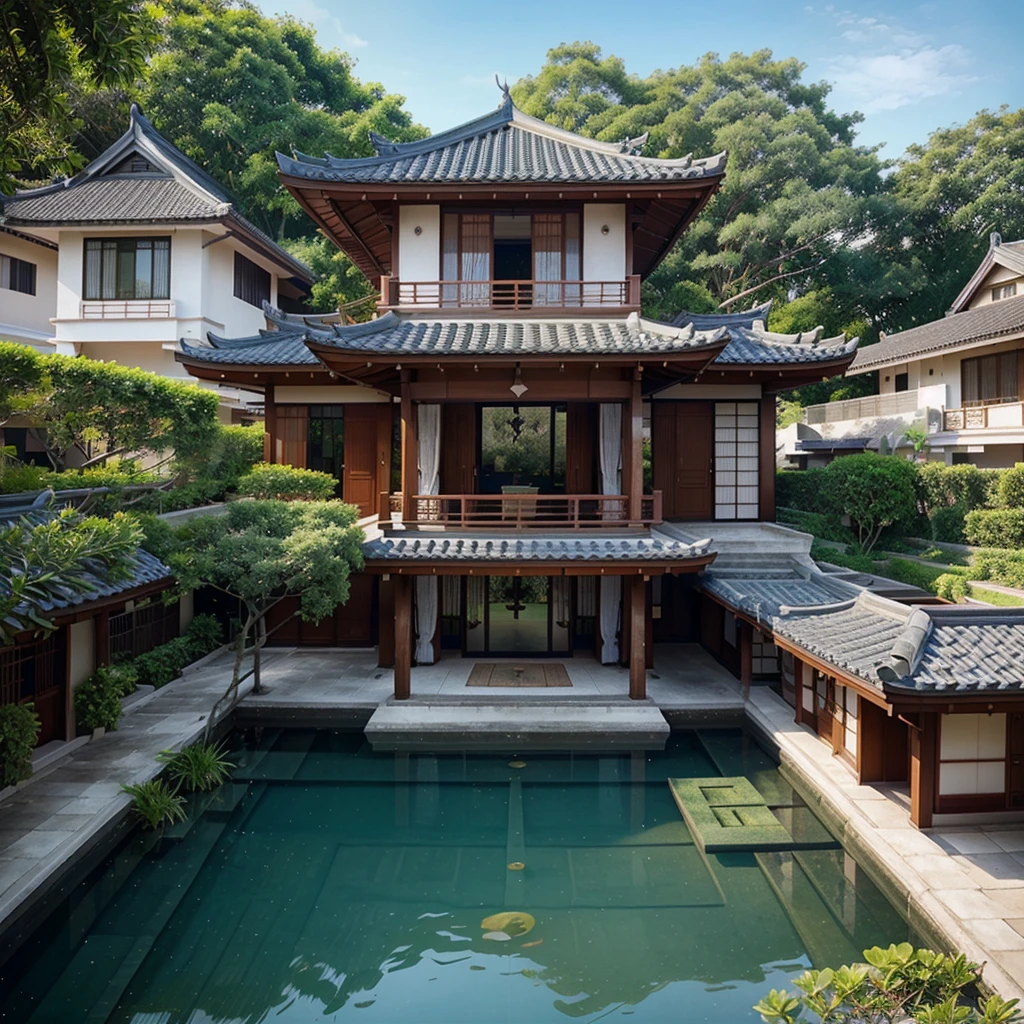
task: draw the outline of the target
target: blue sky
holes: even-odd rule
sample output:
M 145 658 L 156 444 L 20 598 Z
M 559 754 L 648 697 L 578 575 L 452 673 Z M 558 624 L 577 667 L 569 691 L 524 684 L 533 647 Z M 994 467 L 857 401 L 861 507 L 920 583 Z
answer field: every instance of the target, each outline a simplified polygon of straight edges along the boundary
M 405 95 L 412 116 L 436 132 L 486 112 L 496 104 L 495 72 L 512 82 L 541 68 L 547 49 L 562 42 L 585 39 L 622 58 L 630 72 L 640 75 L 693 62 L 706 52 L 728 53 L 769 47 L 778 56 L 796 56 L 807 64 L 806 80 L 827 80 L 833 85 L 832 106 L 839 111 L 859 110 L 866 116 L 858 138 L 865 144 L 886 144 L 884 155 L 894 157 L 935 129 L 966 120 L 981 108 L 1024 107 L 1024 64 L 1019 55 L 1024 32 L 1024 0 L 937 0 L 933 2 L 850 3 L 792 2 L 785 0 L 592 0 L 448 0 L 442 3 L 395 0 L 375 4 L 342 0 L 262 0 L 267 13 L 288 12 L 316 26 L 321 45 L 343 48 L 357 60 L 356 76 Z

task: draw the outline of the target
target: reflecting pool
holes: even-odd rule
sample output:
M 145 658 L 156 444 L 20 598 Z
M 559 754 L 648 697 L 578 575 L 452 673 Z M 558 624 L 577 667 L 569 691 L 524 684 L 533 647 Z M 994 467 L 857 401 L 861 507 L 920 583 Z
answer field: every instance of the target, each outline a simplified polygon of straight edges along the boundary
M 134 836 L 76 888 L 2 970 L 3 1022 L 174 1024 L 352 1021 L 380 1024 L 540 1024 L 571 1021 L 754 1022 L 753 1002 L 809 967 L 850 961 L 866 946 L 910 938 L 908 927 L 852 859 L 842 851 L 748 735 L 732 729 L 675 734 L 664 753 L 570 756 L 374 755 L 359 734 L 269 729 L 258 737 L 234 737 L 234 779 L 157 842 Z M 791 832 L 822 847 L 805 853 L 701 855 L 668 792 L 667 777 L 742 775 L 752 779 Z

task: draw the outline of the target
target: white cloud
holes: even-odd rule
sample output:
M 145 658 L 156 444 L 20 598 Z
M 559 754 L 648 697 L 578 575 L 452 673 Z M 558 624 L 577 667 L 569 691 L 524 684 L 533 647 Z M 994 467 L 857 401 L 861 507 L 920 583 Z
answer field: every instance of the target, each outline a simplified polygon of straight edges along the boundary
M 832 61 L 835 93 L 845 101 L 851 102 L 865 114 L 896 109 L 939 96 L 948 94 L 975 80 L 974 76 L 964 72 L 970 61 L 969 52 L 959 45 L 952 44 L 936 48 L 929 45 L 897 52 L 858 56 L 849 54 Z
M 288 11 L 278 12 L 283 15 L 289 14 L 301 21 L 311 24 L 318 34 L 319 44 L 326 46 L 340 46 L 345 49 L 355 49 L 364 48 L 369 45 L 368 41 L 345 29 L 341 19 L 312 0 L 290 0 Z

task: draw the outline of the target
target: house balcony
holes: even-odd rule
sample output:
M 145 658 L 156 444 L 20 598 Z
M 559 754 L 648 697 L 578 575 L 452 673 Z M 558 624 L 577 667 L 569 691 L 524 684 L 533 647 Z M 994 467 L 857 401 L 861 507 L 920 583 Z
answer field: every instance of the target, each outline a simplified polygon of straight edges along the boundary
M 525 280 L 451 281 L 407 281 L 385 276 L 381 280 L 381 299 L 378 306 L 382 311 L 469 310 L 480 313 L 532 312 L 542 314 L 574 310 L 627 312 L 640 311 L 640 275 L 631 275 L 620 281 L 547 281 Z
M 807 406 L 804 411 L 804 423 L 811 426 L 821 424 L 851 421 L 865 421 L 898 417 L 914 413 L 922 406 L 922 398 L 918 389 L 888 394 L 880 394 Z
M 1024 404 L 1016 400 L 1011 401 L 973 405 L 955 409 L 947 409 L 944 413 L 944 430 L 953 432 L 1024 427 Z
M 167 319 L 175 317 L 175 303 L 171 300 L 84 300 L 80 302 L 80 320 L 127 320 L 150 319 Z
M 395 513 L 407 524 L 465 529 L 501 529 L 518 530 L 538 528 L 595 529 L 656 526 L 663 523 L 661 490 L 640 496 L 639 508 L 632 508 L 629 495 L 509 493 L 493 494 L 462 494 L 414 495 L 407 503 L 401 494 L 381 493 L 378 513 L 382 521 L 389 521 Z

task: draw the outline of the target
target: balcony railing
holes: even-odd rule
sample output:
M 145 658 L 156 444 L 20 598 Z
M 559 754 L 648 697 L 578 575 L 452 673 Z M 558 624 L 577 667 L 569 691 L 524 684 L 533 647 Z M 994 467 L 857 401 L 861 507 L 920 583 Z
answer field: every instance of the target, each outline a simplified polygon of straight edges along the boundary
M 540 310 L 596 308 L 640 308 L 640 277 L 632 274 L 628 279 L 617 281 L 541 281 L 519 280 L 455 281 L 405 281 L 386 276 L 381 279 L 381 308 L 481 309 L 494 310 Z
M 170 300 L 89 300 L 80 302 L 80 315 L 82 319 L 164 319 L 173 317 L 175 313 L 174 302 Z
M 808 406 L 804 413 L 804 422 L 809 425 L 852 420 L 864 420 L 877 419 L 915 412 L 920 406 L 920 397 L 917 390 L 909 390 L 903 392 L 875 395 Z
M 1019 401 L 1007 400 L 985 405 L 973 405 L 962 408 L 946 410 L 944 414 L 944 430 L 951 431 L 1009 428 L 1019 428 L 1024 426 L 1024 406 Z
M 391 511 L 400 511 L 404 523 L 418 525 L 441 525 L 456 528 L 498 528 L 519 529 L 541 527 L 601 528 L 626 526 L 657 525 L 663 521 L 661 490 L 641 496 L 640 519 L 629 518 L 629 497 L 625 495 L 505 494 L 415 495 L 408 501 L 395 502 L 396 495 L 380 494 L 381 519 L 390 518 Z

